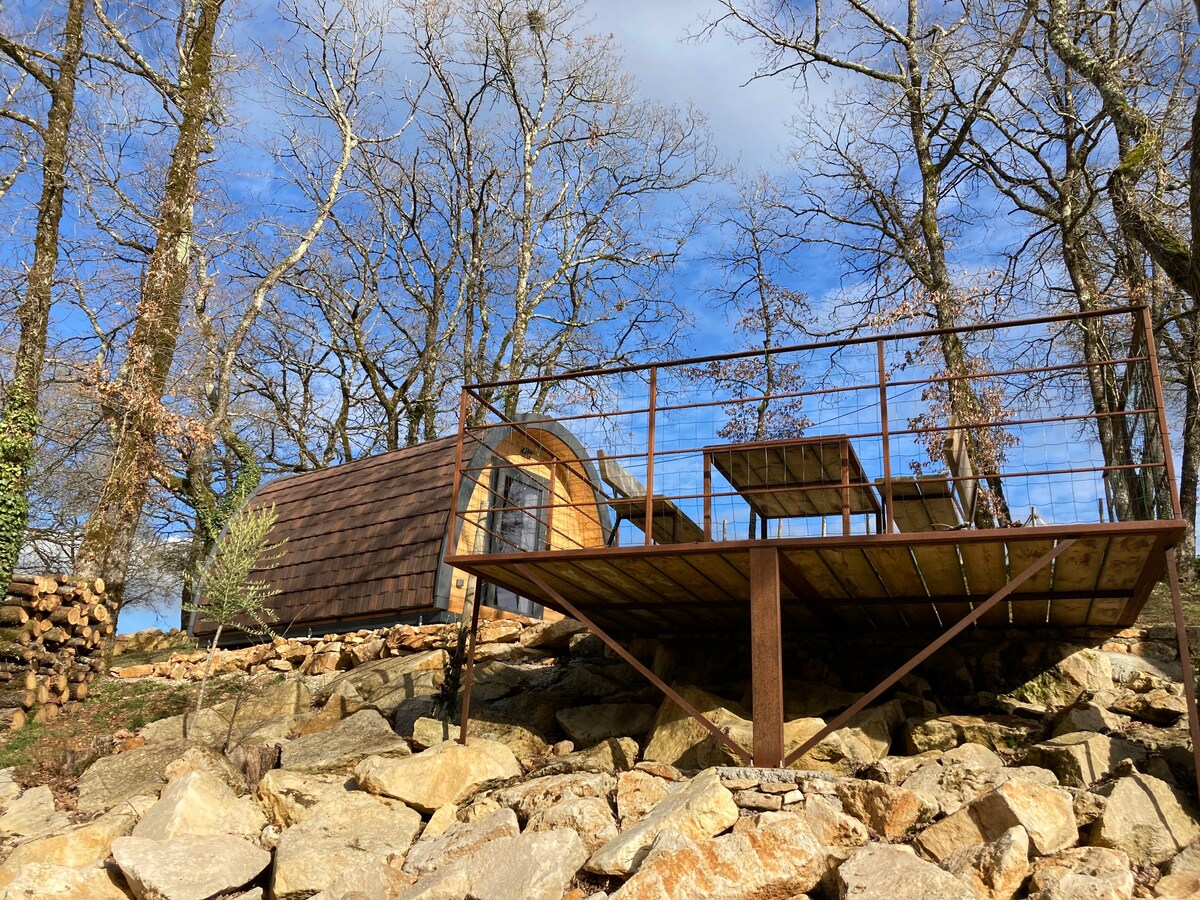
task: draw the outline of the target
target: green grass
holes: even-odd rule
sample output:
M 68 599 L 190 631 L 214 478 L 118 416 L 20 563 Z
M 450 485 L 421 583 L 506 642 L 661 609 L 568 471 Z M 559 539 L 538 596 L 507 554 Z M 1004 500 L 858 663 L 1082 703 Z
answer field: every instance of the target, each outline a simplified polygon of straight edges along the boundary
M 31 760 L 31 749 L 46 730 L 44 724 L 29 721 L 20 729 L 12 733 L 8 741 L 0 747 L 0 768 L 16 767 L 20 768 L 28 765 Z
M 96 759 L 114 752 L 113 734 L 120 730 L 136 731 L 148 723 L 182 713 L 194 704 L 199 683 L 150 680 L 125 681 L 108 678 L 95 681 L 87 699 L 72 706 L 51 723 L 28 722 L 22 729 L 8 733 L 0 743 L 0 767 L 16 766 L 16 779 L 25 784 L 48 783 L 64 792 L 85 768 Z M 232 676 L 211 680 L 205 706 L 214 705 L 242 690 L 244 679 Z

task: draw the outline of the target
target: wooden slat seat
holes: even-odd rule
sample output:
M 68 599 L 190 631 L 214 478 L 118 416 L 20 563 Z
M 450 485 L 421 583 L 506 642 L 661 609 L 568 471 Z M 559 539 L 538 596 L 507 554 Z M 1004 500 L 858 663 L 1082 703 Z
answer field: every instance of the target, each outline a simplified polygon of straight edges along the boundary
M 899 476 L 892 479 L 892 517 L 900 532 L 911 533 L 954 529 L 962 526 L 962 519 L 954 499 L 954 492 L 948 476 L 944 475 Z M 876 479 L 876 485 L 882 494 L 884 488 L 884 479 Z

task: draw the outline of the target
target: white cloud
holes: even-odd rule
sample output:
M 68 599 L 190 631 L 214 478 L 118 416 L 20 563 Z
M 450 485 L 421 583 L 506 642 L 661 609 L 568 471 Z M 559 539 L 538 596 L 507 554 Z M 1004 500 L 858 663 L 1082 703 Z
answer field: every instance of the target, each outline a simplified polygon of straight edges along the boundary
M 728 159 L 739 159 L 743 167 L 774 167 L 790 139 L 786 125 L 797 103 L 792 83 L 786 79 L 764 79 L 747 83 L 757 67 L 752 43 L 739 43 L 720 30 L 703 42 L 686 41 L 687 33 L 698 31 L 699 14 L 704 7 L 691 0 L 594 0 L 588 11 L 594 16 L 594 29 L 601 33 L 612 33 L 623 51 L 627 70 L 638 79 L 647 98 L 680 107 L 690 103 L 708 115 L 714 138 Z

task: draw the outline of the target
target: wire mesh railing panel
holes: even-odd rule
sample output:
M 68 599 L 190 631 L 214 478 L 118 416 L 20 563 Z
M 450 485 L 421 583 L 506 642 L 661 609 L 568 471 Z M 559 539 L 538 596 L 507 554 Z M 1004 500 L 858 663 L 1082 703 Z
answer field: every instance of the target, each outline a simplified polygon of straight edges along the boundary
M 1177 517 L 1155 359 L 1142 307 L 1096 313 L 865 338 L 465 388 L 459 519 L 463 524 L 456 552 L 470 554 L 660 544 L 1084 524 Z

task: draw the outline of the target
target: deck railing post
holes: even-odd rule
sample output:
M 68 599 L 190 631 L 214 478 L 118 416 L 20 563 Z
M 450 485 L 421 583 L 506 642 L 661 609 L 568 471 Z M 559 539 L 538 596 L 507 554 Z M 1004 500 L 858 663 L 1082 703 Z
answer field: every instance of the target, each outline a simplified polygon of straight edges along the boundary
M 703 455 L 703 472 L 704 536 L 704 541 L 713 541 L 713 517 L 711 455 L 705 451 Z
M 1178 519 L 1182 518 L 1182 514 L 1171 446 L 1156 345 L 1153 333 L 1153 324 L 1149 307 L 1145 305 L 1142 309 L 1142 327 L 1154 393 L 1165 469 L 1174 517 Z
M 655 435 L 657 392 L 657 367 L 652 367 L 649 371 L 648 404 L 647 460 L 645 508 L 645 543 L 648 547 L 653 543 L 654 475 Z
M 1168 575 L 1185 698 L 1188 711 L 1189 729 L 1191 738 L 1194 773 L 1196 778 L 1196 791 L 1200 795 L 1200 712 L 1197 708 L 1196 690 L 1185 617 L 1182 605 L 1181 589 L 1177 565 L 1176 548 L 1167 549 L 1166 563 Z
M 887 380 L 884 341 L 880 339 L 877 343 L 881 430 L 881 446 L 884 484 L 883 499 L 884 512 L 883 517 L 884 532 L 890 534 L 894 529 L 892 485 L 887 393 Z
M 459 425 L 456 443 L 456 450 L 451 499 L 453 506 L 451 521 L 451 552 L 457 552 L 457 536 L 462 532 L 457 525 L 460 519 L 465 530 L 466 510 L 459 511 L 459 495 L 463 473 L 463 453 L 464 449 L 466 421 L 468 410 L 468 390 L 465 386 L 461 391 L 460 400 Z
M 550 463 L 549 489 L 548 493 L 546 517 L 546 535 L 545 550 L 554 550 L 553 539 L 553 528 L 557 491 L 557 459 L 552 459 Z M 568 491 L 567 501 L 570 502 L 570 496 Z

